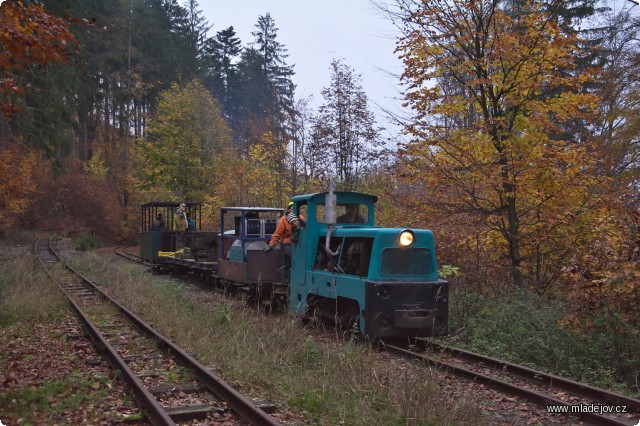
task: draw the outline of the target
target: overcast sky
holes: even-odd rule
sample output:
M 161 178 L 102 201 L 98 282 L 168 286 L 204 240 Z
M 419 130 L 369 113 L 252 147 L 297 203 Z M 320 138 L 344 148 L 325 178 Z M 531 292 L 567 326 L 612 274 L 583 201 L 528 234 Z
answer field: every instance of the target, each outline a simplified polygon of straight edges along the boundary
M 320 91 L 329 84 L 330 74 L 329 67 L 332 58 L 341 59 L 362 76 L 363 87 L 370 99 L 370 108 L 379 118 L 379 124 L 388 125 L 375 103 L 385 108 L 398 110 L 400 103 L 398 99 L 398 80 L 387 73 L 401 74 L 401 63 L 394 51 L 397 32 L 390 21 L 381 16 L 369 0 L 323 0 L 319 1 L 303 0 L 199 0 L 199 5 L 208 21 L 213 25 L 210 36 L 232 25 L 244 47 L 255 39 L 252 35 L 259 16 L 270 13 L 278 29 L 277 40 L 287 48 L 289 55 L 286 63 L 294 65 L 297 98 L 313 95 L 315 107 L 322 102 Z

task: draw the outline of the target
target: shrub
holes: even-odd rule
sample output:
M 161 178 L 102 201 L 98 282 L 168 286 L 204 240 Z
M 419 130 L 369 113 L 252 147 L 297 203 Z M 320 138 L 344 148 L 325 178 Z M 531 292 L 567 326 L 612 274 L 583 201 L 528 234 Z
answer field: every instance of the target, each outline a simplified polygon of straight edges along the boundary
M 120 204 L 115 186 L 95 179 L 70 166 L 66 173 L 54 179 L 48 177 L 41 182 L 36 196 L 27 215 L 30 219 L 30 225 L 36 228 L 72 236 L 78 235 L 82 233 L 90 233 L 106 239 L 113 238 L 118 235 L 120 226 L 119 214 L 120 210 Z
M 77 251 L 81 251 L 83 252 L 95 249 L 100 245 L 98 240 L 96 237 L 86 233 L 82 233 L 74 239 L 74 246 Z
M 42 165 L 35 153 L 27 151 L 15 143 L 4 142 L 0 148 L 0 194 L 3 194 L 0 198 L 0 238 L 8 230 L 16 225 L 30 206 L 31 198 L 36 190 L 35 179 Z
M 450 340 L 455 344 L 480 353 L 593 384 L 602 387 L 614 387 L 631 393 L 640 391 L 635 384 L 635 377 L 640 371 L 640 334 L 622 319 L 620 314 L 611 310 L 592 312 L 590 325 L 582 330 L 576 330 L 565 324 L 563 320 L 568 314 L 565 301 L 558 298 L 554 299 L 521 289 L 513 289 L 499 296 L 489 297 L 458 280 L 454 280 L 450 297 L 451 335 Z

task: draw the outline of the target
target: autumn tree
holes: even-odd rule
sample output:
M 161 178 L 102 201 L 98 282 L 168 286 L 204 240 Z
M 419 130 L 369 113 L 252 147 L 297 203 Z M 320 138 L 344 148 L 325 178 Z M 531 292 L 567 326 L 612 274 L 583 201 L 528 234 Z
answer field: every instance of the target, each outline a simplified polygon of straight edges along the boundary
M 118 207 L 118 191 L 112 184 L 104 179 L 104 168 L 100 159 L 98 155 L 90 162 L 85 164 L 75 159 L 69 158 L 65 160 L 65 173 L 52 180 L 48 173 L 38 173 L 37 180 L 38 186 L 36 194 L 32 198 L 32 203 L 26 215 L 24 222 L 37 229 L 44 230 L 70 236 L 76 236 L 82 233 L 88 233 L 108 241 L 116 241 L 123 237 L 122 218 Z
M 297 99 L 295 106 L 296 117 L 293 122 L 292 131 L 292 142 L 290 147 L 291 157 L 291 168 L 292 176 L 291 181 L 292 193 L 307 193 L 320 192 L 326 188 L 326 184 L 323 180 L 326 176 L 327 167 L 322 166 L 326 164 L 326 153 L 322 153 L 314 150 L 316 146 L 313 142 L 313 124 L 315 120 L 315 112 L 311 105 L 312 101 L 312 97 Z
M 20 135 L 11 133 L 13 141 L 7 142 L 6 119 L 22 111 L 23 102 L 20 100 L 28 83 L 23 78 L 37 67 L 52 63 L 64 63 L 68 60 L 67 51 L 74 38 L 68 28 L 69 21 L 50 15 L 40 4 L 34 3 L 25 4 L 19 1 L 9 0 L 0 4 L 0 82 L 0 106 L 2 113 L 0 120 L 0 199 L 0 221 L 4 227 L 10 227 L 20 222 L 21 216 L 29 207 L 31 199 L 37 188 L 34 178 L 39 162 L 39 157 L 37 153 L 20 145 Z
M 600 40 L 598 55 L 604 65 L 604 69 L 596 87 L 601 95 L 597 108 L 598 116 L 590 124 L 598 149 L 603 155 L 597 169 L 597 173 L 611 180 L 611 189 L 607 196 L 607 203 L 594 212 L 592 237 L 585 248 L 575 253 L 571 267 L 566 269 L 565 278 L 574 283 L 571 293 L 573 300 L 584 300 L 583 306 L 612 307 L 631 323 L 637 325 L 640 306 L 640 195 L 638 191 L 640 180 L 640 78 L 640 41 L 637 36 L 640 25 L 640 17 L 632 13 L 634 9 L 620 8 L 601 13 L 593 37 Z
M 201 83 L 195 80 L 181 86 L 175 82 L 168 91 L 161 93 L 157 111 L 154 117 L 149 123 L 150 136 L 139 147 L 139 177 L 143 188 L 148 189 L 158 186 L 172 192 L 177 198 L 200 202 L 210 190 L 216 175 L 215 165 L 221 151 L 225 150 L 231 142 L 231 133 L 222 115 L 219 103 L 212 98 Z
M 6 0 L 0 6 L 0 44 L 2 48 L 0 52 L 0 106 L 7 117 L 17 110 L 7 98 L 12 94 L 21 93 L 23 88 L 17 78 L 33 65 L 53 63 L 64 63 L 68 60 L 67 49 L 74 38 L 68 28 L 69 21 L 53 16 L 46 12 L 43 6 L 32 1 L 28 4 L 15 0 Z
M 252 145 L 243 162 L 245 174 L 242 178 L 247 188 L 243 196 L 244 202 L 253 205 L 261 204 L 275 206 L 284 205 L 291 195 L 291 180 L 283 178 L 279 172 L 282 163 L 291 164 L 291 156 L 286 147 L 277 141 L 272 134 L 269 132 L 264 134 L 261 143 Z
M 373 162 L 380 146 L 378 131 L 375 124 L 375 119 L 368 107 L 368 98 L 361 85 L 361 77 L 350 67 L 340 60 L 334 59 L 331 63 L 330 85 L 322 90 L 324 102 L 320 107 L 313 126 L 313 140 L 307 152 L 324 163 L 315 166 L 324 169 L 324 173 L 336 176 L 345 190 L 355 190 L 360 176 Z
M 489 245 L 506 260 L 513 283 L 521 286 L 526 278 L 540 285 L 549 282 L 547 261 L 569 254 L 568 242 L 578 242 L 582 231 L 587 230 L 585 216 L 599 200 L 598 184 L 604 183 L 593 174 L 598 159 L 586 135 L 560 132 L 566 122 L 587 119 L 596 102 L 595 96 L 582 89 L 593 77 L 593 70 L 579 70 L 576 65 L 580 55 L 578 35 L 563 30 L 550 12 L 534 1 L 523 2 L 517 14 L 508 13 L 497 0 L 467 1 L 436 0 L 428 2 L 397 1 L 404 13 L 404 35 L 397 46 L 406 67 L 403 77 L 407 104 L 415 116 L 406 129 L 415 138 L 404 151 L 410 176 L 421 188 L 422 199 L 452 215 L 470 215 L 483 224 L 482 243 Z
M 0 235 L 20 222 L 23 214 L 28 208 L 32 197 L 37 190 L 36 183 L 34 179 L 35 170 L 40 165 L 38 156 L 36 152 L 26 150 L 14 144 L 10 144 L 9 146 L 5 145 L 0 151 L 0 225 Z
M 619 182 L 625 187 L 637 187 L 640 182 L 640 78 L 640 41 L 637 36 L 640 25 L 640 17 L 632 15 L 630 10 L 623 9 L 617 13 L 603 14 L 599 26 L 608 30 L 597 35 L 601 40 L 599 54 L 605 66 L 598 87 L 602 99 L 598 106 L 599 117 L 593 122 L 593 132 L 606 155 L 601 167 L 601 174 L 620 176 Z M 637 191 L 627 195 L 628 202 L 632 199 L 636 206 L 640 205 L 640 197 L 634 195 Z

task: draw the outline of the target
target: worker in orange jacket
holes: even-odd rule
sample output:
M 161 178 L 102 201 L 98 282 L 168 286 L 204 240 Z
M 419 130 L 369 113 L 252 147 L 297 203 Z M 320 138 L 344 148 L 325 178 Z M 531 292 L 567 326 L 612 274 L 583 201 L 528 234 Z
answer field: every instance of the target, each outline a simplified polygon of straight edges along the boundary
M 304 218 L 296 216 L 293 212 L 293 202 L 290 202 L 287 207 L 285 215 L 280 219 L 269 243 L 269 248 L 274 248 L 278 247 L 282 244 L 290 244 L 292 241 L 292 235 L 295 231 L 295 229 L 304 225 Z
M 282 270 L 283 282 L 289 282 L 289 269 L 291 268 L 292 260 L 292 251 L 291 242 L 297 240 L 297 235 L 301 226 L 305 226 L 304 218 L 296 216 L 293 212 L 293 202 L 290 202 L 287 207 L 285 215 L 280 219 L 267 248 L 264 252 L 267 252 L 274 249 L 280 249 L 281 244 L 283 249 L 284 265 L 287 267 Z

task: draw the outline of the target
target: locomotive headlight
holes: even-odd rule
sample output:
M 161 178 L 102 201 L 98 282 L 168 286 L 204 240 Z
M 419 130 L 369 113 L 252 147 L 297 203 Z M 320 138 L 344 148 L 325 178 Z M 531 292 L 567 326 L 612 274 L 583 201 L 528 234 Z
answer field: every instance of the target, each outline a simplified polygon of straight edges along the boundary
M 412 232 L 407 230 L 405 230 L 400 234 L 400 238 L 399 241 L 400 245 L 405 247 L 410 245 L 412 244 L 414 240 L 414 236 Z

